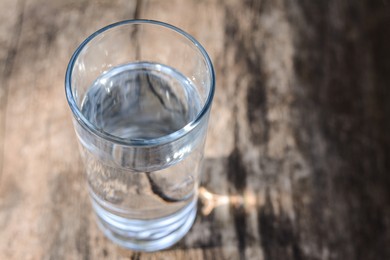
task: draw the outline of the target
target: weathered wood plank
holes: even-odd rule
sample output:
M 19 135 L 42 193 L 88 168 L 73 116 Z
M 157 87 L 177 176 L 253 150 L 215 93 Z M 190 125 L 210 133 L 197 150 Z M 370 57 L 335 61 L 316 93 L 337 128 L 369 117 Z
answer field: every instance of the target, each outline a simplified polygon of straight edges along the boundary
M 6 123 L 5 127 L 3 171 L 0 182 L 2 227 L 0 233 L 0 259 L 30 259 L 89 258 L 95 252 L 89 248 L 89 239 L 96 239 L 88 234 L 95 228 L 85 189 L 75 136 L 71 124 L 69 111 L 64 96 L 64 73 L 71 54 L 80 42 L 92 32 L 105 25 L 121 19 L 130 18 L 134 16 L 135 4 L 127 1 L 76 2 L 27 0 L 20 10 L 15 10 L 14 14 L 17 20 L 23 12 L 19 39 L 16 44 L 13 65 L 7 82 L 8 96 L 5 111 Z
M 357 4 L 348 1 L 321 3 L 314 6 L 309 0 L 289 4 L 294 11 L 290 13 L 290 20 L 296 34 L 295 44 L 298 51 L 294 58 L 295 72 L 296 114 L 294 119 L 295 137 L 311 171 L 310 179 L 295 184 L 295 202 L 298 216 L 296 224 L 299 234 L 302 253 L 316 258 L 325 257 L 333 259 L 385 259 L 390 257 L 389 248 L 384 245 L 389 243 L 390 198 L 389 153 L 390 144 L 388 135 L 389 125 L 389 105 L 390 95 L 388 89 L 384 84 L 388 84 L 390 73 L 389 59 L 382 57 L 390 57 L 388 49 L 384 47 L 390 45 L 389 27 L 390 23 L 389 6 L 379 2 L 361 1 Z M 298 190 L 305 190 L 305 194 L 300 194 Z M 308 229 L 305 233 L 299 230 Z
M 0 29 L 0 177 L 2 174 L 4 151 L 5 127 L 5 114 L 7 103 L 9 85 L 8 82 L 13 67 L 16 50 L 15 47 L 18 43 L 21 31 L 20 31 L 23 18 L 22 12 L 23 8 L 23 1 L 1 1 L 0 6 L 1 10 L 10 10 L 4 13 L 4 15 L 0 16 L 0 23 L 3 25 Z
M 390 52 L 390 5 L 385 1 L 375 3 L 370 1 L 255 1 L 164 1 L 150 0 L 128 1 L 74 1 L 65 3 L 61 1 L 23 0 L 18 2 L 2 1 L 1 5 L 10 12 L 0 19 L 5 26 L 0 28 L 0 83 L 0 153 L 5 150 L 0 170 L 0 259 L 52 258 L 89 259 L 390 259 L 390 175 L 390 101 Z M 83 39 L 98 28 L 115 21 L 133 17 L 161 20 L 177 26 L 192 34 L 205 46 L 213 60 L 217 75 L 217 90 L 210 122 L 204 171 L 204 187 L 225 197 L 223 205 L 206 214 L 199 213 L 195 224 L 187 236 L 171 249 L 155 253 L 137 253 L 119 248 L 104 237 L 95 225 L 82 176 L 83 171 L 63 91 L 63 77 L 70 55 Z
M 225 81 L 222 75 L 224 70 L 228 69 L 233 64 L 223 65 L 226 53 L 224 25 L 226 21 L 224 3 L 216 1 L 188 1 L 184 3 L 180 1 L 142 1 L 140 9 L 140 18 L 160 20 L 177 26 L 193 35 L 208 51 L 213 61 L 217 76 L 217 87 L 213 106 L 205 152 L 206 162 L 203 182 L 215 192 L 227 195 L 229 187 L 226 171 L 228 167 L 227 157 L 232 153 L 234 146 L 234 119 L 233 114 L 235 103 L 235 96 L 234 72 L 232 71 L 231 81 Z M 207 259 L 237 259 L 239 254 L 233 220 L 229 207 L 225 206 L 206 216 L 199 214 L 193 227 L 189 233 L 175 248 L 209 248 L 215 250 L 205 250 L 203 257 Z M 166 252 L 160 252 L 159 256 L 165 256 Z M 163 12 L 159 10 L 169 10 L 169 12 Z
M 178 0 L 172 1 L 165 1 L 148 0 L 144 1 L 140 1 L 139 17 L 145 19 L 150 19 L 163 21 L 179 27 L 194 36 L 206 49 L 212 58 L 217 74 L 221 76 L 224 67 L 222 63 L 224 56 L 224 30 L 225 16 L 223 3 L 216 1 L 187 1 L 184 3 Z M 218 113 L 218 117 L 214 117 L 210 122 L 210 129 L 206 146 L 206 157 L 211 158 L 216 158 L 224 156 L 228 156 L 233 149 L 234 144 L 233 139 L 232 117 L 234 94 L 234 84 L 224 84 L 224 79 L 220 76 L 217 80 L 218 86 L 213 104 L 213 114 Z M 220 129 L 224 129 L 224 135 L 219 134 Z

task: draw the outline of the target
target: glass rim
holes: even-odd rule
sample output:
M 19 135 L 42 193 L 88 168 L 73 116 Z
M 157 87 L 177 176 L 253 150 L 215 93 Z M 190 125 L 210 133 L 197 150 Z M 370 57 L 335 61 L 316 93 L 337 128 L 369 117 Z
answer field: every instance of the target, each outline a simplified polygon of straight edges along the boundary
M 76 120 L 86 130 L 107 141 L 126 146 L 153 146 L 168 143 L 179 139 L 184 136 L 196 127 L 209 110 L 212 102 L 215 90 L 215 72 L 210 58 L 203 46 L 192 36 L 184 31 L 170 24 L 154 20 L 138 19 L 134 19 L 132 20 L 125 20 L 110 24 L 98 30 L 86 38 L 77 48 L 73 54 L 68 64 L 65 76 L 65 89 L 67 101 Z M 117 27 L 131 24 L 146 24 L 164 27 L 178 33 L 191 42 L 202 55 L 210 72 L 210 88 L 205 102 L 200 111 L 193 120 L 192 120 L 178 130 L 167 135 L 150 139 L 131 139 L 121 138 L 99 130 L 83 115 L 77 104 L 73 94 L 71 80 L 75 63 L 81 52 L 94 38 L 104 32 Z

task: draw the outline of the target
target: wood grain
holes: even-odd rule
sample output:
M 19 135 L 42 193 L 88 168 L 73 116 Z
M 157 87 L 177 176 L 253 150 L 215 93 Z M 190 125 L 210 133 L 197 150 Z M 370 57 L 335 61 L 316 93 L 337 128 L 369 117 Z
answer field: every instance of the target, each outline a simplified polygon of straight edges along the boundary
M 0 18 L 0 259 L 390 259 L 390 66 L 390 1 L 362 1 L 230 0 L 226 1 L 88 0 L 79 1 L 3 0 L 0 5 L 2 11 Z M 154 253 L 139 253 L 119 248 L 104 237 L 95 224 L 83 179 L 83 170 L 64 92 L 64 73 L 71 54 L 83 39 L 99 28 L 116 21 L 134 18 L 156 19 L 173 24 L 190 33 L 204 45 L 213 60 L 217 77 L 217 86 L 206 147 L 203 184 L 206 189 L 229 199 L 229 203 L 217 207 L 208 214 L 199 213 L 190 233 L 172 249 Z

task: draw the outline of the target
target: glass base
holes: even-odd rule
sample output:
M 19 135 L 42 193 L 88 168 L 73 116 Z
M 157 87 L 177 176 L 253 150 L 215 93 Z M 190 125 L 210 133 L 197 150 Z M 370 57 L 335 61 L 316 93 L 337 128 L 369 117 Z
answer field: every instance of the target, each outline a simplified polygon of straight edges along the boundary
M 96 213 L 98 226 L 109 239 L 120 246 L 129 249 L 137 251 L 151 252 L 165 249 L 173 245 L 181 239 L 189 231 L 193 224 L 196 217 L 197 208 L 196 205 L 196 201 L 194 201 L 178 212 L 170 216 L 154 220 L 132 220 L 116 216 L 100 207 L 94 200 L 92 203 Z

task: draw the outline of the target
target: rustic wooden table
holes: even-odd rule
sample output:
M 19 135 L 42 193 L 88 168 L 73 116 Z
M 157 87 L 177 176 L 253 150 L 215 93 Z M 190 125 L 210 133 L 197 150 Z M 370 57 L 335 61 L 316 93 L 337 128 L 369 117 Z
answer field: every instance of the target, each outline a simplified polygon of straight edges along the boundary
M 90 0 L 76 1 L 50 0 L 0 0 L 0 259 L 292 259 L 390 259 L 390 2 L 332 0 L 326 1 L 296 0 L 226 1 Z M 71 114 L 64 95 L 64 73 L 71 54 L 82 40 L 97 29 L 115 21 L 134 18 L 156 19 L 176 25 L 196 37 L 207 49 L 214 63 L 217 77 L 217 89 L 213 106 L 206 150 L 203 187 L 229 201 L 218 206 L 218 198 L 202 190 L 202 208 L 190 233 L 173 248 L 158 253 L 138 253 L 122 249 L 106 240 L 95 224 L 82 175 L 83 170 L 71 121 Z

